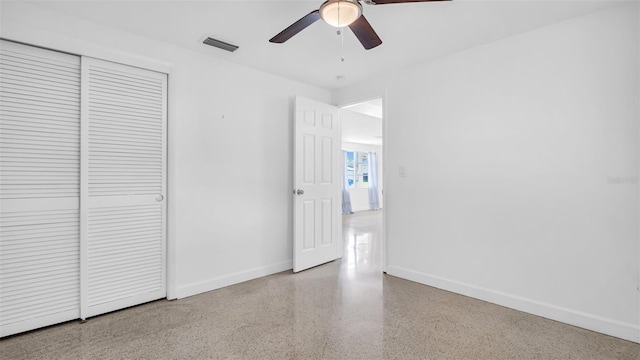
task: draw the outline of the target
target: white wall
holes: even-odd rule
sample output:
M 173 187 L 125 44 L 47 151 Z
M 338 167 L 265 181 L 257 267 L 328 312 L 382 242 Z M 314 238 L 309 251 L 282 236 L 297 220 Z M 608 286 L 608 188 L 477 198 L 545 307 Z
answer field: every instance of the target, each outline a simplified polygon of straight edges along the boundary
M 380 207 L 383 208 L 383 198 L 382 193 L 384 185 L 383 176 L 383 160 L 382 146 L 347 142 L 342 141 L 342 150 L 348 150 L 366 152 L 376 152 L 378 155 L 378 173 L 379 197 Z M 368 188 L 352 187 L 350 190 L 352 208 L 353 212 L 370 210 L 369 201 Z
M 612 335 L 640 343 L 639 240 L 638 150 L 639 132 L 639 3 L 627 4 L 525 33 L 396 72 L 395 76 L 376 80 L 335 92 L 334 103 L 341 104 L 387 92 L 387 205 L 388 273 Z M 408 177 L 398 177 L 398 167 L 406 166 Z
M 15 2 L 2 2 L 0 35 L 4 38 L 161 71 L 169 72 L 169 188 L 168 198 L 169 220 L 169 292 L 171 297 L 182 297 L 290 268 L 292 259 L 292 238 L 291 229 L 292 205 L 290 191 L 292 187 L 292 95 L 300 95 L 326 102 L 330 102 L 330 92 L 219 60 L 192 51 L 48 11 L 31 5 Z

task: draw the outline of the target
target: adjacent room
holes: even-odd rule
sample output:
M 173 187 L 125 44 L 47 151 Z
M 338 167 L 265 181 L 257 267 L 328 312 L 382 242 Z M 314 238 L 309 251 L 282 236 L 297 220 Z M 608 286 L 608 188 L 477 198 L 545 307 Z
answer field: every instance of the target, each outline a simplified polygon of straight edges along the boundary
M 0 0 L 0 359 L 183 359 L 640 359 L 640 5 L 639 1 L 413 0 L 67 1 Z
M 382 117 L 383 112 L 382 97 L 342 107 L 340 115 L 342 135 L 342 149 L 344 160 L 342 189 L 343 215 L 361 211 L 379 211 L 384 207 L 382 202 L 384 185 L 383 172 L 383 135 Z

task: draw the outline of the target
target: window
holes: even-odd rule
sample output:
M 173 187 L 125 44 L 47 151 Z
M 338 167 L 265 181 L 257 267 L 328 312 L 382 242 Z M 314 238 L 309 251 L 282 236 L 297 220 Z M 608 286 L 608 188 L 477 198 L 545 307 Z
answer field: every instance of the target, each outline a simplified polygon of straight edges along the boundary
M 347 151 L 346 155 L 347 157 L 347 176 L 349 187 L 368 187 L 368 154 L 365 152 Z

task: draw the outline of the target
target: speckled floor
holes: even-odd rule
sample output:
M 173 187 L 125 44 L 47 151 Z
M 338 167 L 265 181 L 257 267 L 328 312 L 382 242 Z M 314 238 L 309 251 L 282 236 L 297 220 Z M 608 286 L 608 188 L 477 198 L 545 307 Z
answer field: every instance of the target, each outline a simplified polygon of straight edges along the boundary
M 90 319 L 87 323 L 71 322 L 0 340 L 0 359 L 368 359 L 640 359 L 640 345 L 585 330 L 382 274 L 380 270 L 379 240 L 381 212 L 364 212 L 345 217 L 345 255 L 343 259 L 297 274 L 285 272 L 177 301 L 158 301 Z

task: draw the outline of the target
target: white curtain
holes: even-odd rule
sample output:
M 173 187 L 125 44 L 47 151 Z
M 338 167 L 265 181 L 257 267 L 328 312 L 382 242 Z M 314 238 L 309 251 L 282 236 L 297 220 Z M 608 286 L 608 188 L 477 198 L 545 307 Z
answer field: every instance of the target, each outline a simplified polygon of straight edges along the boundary
M 343 164 L 342 199 L 342 211 L 343 215 L 353 213 L 352 209 L 351 200 L 349 189 L 347 167 L 347 152 L 343 150 Z
M 378 180 L 378 164 L 377 153 L 373 152 L 369 152 L 368 155 L 369 168 L 368 181 L 369 186 L 368 190 L 370 209 L 372 210 L 376 210 L 380 209 L 379 197 Z

